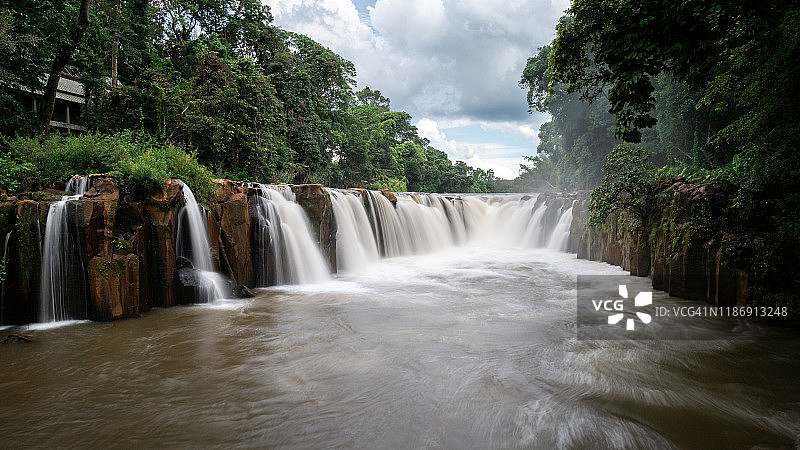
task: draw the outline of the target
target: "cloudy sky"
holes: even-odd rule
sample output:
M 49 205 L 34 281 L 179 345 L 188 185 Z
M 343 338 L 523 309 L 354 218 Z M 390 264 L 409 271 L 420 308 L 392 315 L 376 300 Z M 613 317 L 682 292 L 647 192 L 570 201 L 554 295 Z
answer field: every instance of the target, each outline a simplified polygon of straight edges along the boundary
M 270 6 L 277 26 L 309 36 L 354 63 L 357 73 L 358 89 L 367 86 L 378 90 L 391 99 L 393 110 L 403 110 L 411 114 L 421 136 L 429 139 L 434 147 L 447 152 L 452 160 L 462 160 L 474 166 L 493 170 L 501 178 L 515 178 L 523 155 L 533 155 L 538 142 L 538 127 L 549 118 L 538 113 L 532 115 L 527 112 L 525 93 L 518 84 L 525 62 L 538 48 L 553 40 L 555 23 L 569 5 L 568 0 L 263 0 Z

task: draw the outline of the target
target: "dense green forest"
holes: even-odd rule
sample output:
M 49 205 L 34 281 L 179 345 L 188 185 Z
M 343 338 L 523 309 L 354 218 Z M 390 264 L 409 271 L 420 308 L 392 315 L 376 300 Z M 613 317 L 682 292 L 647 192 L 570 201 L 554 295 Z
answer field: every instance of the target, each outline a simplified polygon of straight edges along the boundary
M 676 2 L 643 0 L 575 0 L 556 26 L 556 38 L 528 61 L 521 78 L 531 110 L 550 112 L 552 120 L 541 127 L 538 151 L 514 181 L 520 189 L 592 189 L 592 222 L 601 227 L 611 213 L 622 210 L 630 228 L 644 240 L 665 229 L 682 239 L 671 243 L 676 250 L 688 239 L 710 252 L 720 250 L 722 265 L 749 273 L 750 283 L 765 291 L 792 293 L 800 311 L 800 198 L 800 9 L 796 1 L 763 2 L 715 0 L 685 0 Z M 672 200 L 662 197 L 674 183 L 706 184 L 702 191 L 719 193 L 683 206 L 680 230 L 674 217 L 667 217 L 658 209 Z
M 257 0 L 188 0 L 157 2 L 146 0 L 17 0 L 0 2 L 0 124 L 3 139 L 0 163 L 0 187 L 8 192 L 36 185 L 55 185 L 73 173 L 112 172 L 144 191 L 160 185 L 165 176 L 181 176 L 203 186 L 214 176 L 246 181 L 324 184 L 335 187 L 361 187 L 434 192 L 483 192 L 493 190 L 494 175 L 459 162 L 454 163 L 418 135 L 408 113 L 390 110 L 390 100 L 368 86 L 355 93 L 355 66 L 310 38 L 274 27 L 269 9 Z M 53 77 L 65 68 L 78 75 L 89 91 L 80 117 L 89 132 L 82 135 L 59 135 L 47 130 L 53 106 L 48 103 Z M 41 93 L 38 112 L 26 111 L 16 89 Z
M 521 79 L 531 109 L 550 113 L 553 119 L 540 128 L 540 145 L 517 181 L 529 187 L 550 186 L 560 189 L 586 189 L 600 185 L 605 158 L 617 144 L 630 143 L 647 150 L 654 166 L 672 168 L 667 172 L 708 177 L 735 177 L 760 189 L 762 183 L 793 183 L 791 174 L 798 169 L 797 149 L 800 142 L 800 71 L 796 61 L 800 60 L 800 21 L 796 2 L 680 1 L 576 0 L 557 26 L 555 40 L 529 59 Z

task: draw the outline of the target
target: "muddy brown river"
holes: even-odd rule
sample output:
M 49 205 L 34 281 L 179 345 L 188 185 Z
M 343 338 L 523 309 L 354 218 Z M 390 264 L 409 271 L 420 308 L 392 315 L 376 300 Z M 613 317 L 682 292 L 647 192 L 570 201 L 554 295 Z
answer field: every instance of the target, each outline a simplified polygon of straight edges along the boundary
M 109 323 L 73 323 L 3 329 L 2 334 L 20 333 L 31 336 L 35 342 L 0 345 L 0 447 L 7 448 L 453 448 L 724 448 L 797 447 L 800 443 L 800 341 L 796 332 L 755 320 L 742 322 L 741 337 L 712 340 L 579 341 L 576 337 L 576 275 L 622 275 L 620 268 L 576 259 L 574 255 L 548 251 L 457 247 L 432 255 L 384 259 L 357 275 L 341 275 L 324 284 L 261 290 L 256 298 L 150 311 L 138 319 Z M 667 306 L 695 304 L 656 292 L 653 300 Z M 650 280 L 631 277 L 630 286 L 647 289 Z

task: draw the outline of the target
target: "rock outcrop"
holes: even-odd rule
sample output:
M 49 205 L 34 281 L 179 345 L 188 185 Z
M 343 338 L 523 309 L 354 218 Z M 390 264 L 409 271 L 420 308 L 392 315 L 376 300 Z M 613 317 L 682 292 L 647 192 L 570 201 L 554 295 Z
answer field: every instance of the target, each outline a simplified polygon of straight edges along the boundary
M 142 238 L 135 241 L 137 254 L 144 255 L 143 261 L 145 268 L 140 273 L 146 280 L 143 287 L 151 307 L 170 307 L 179 304 L 179 286 L 176 269 L 176 243 L 179 211 L 183 204 L 181 181 L 174 179 L 169 179 L 165 184 L 163 190 L 152 195 L 143 200 L 138 206 L 141 210 L 143 225 Z
M 75 219 L 78 226 L 77 242 L 81 245 L 80 255 L 87 269 L 88 293 L 88 318 L 95 320 L 110 320 L 138 316 L 143 309 L 148 309 L 149 305 L 142 307 L 140 285 L 140 270 L 142 255 L 136 253 L 133 243 L 141 232 L 143 223 L 135 205 L 120 202 L 121 193 L 118 185 L 110 176 L 96 175 L 91 177 L 92 186 L 81 199 L 75 201 Z
M 388 190 L 384 189 L 380 190 L 381 194 L 389 200 L 392 204 L 392 205 L 396 207 L 397 203 L 397 199 L 394 193 Z
M 209 241 L 212 247 L 212 251 L 218 258 L 218 267 L 233 280 L 235 284 L 245 286 L 253 286 L 254 276 L 250 247 L 252 238 L 251 233 L 251 219 L 248 208 L 247 188 L 241 184 L 228 180 L 215 180 L 216 184 L 215 203 L 209 216 Z
M 337 227 L 332 204 L 329 193 L 322 185 L 316 184 L 304 184 L 302 185 L 293 185 L 292 190 L 295 195 L 297 203 L 303 207 L 310 221 L 314 233 L 318 240 L 320 248 L 327 261 L 329 266 L 334 272 L 337 270 L 336 251 L 336 239 Z
M 703 184 L 692 184 L 681 178 L 674 178 L 661 187 L 658 216 L 652 230 L 643 230 L 626 212 L 613 212 L 601 226 L 589 226 L 590 192 L 579 192 L 574 208 L 569 250 L 577 253 L 578 258 L 606 262 L 619 266 L 637 276 L 651 276 L 654 289 L 662 290 L 676 297 L 706 301 L 717 306 L 744 306 L 747 302 L 749 273 L 729 266 L 722 256 L 719 240 L 692 220 L 699 215 L 719 215 L 729 200 L 725 185 Z
M 91 188 L 79 199 L 69 201 L 66 209 L 69 239 L 77 246 L 70 254 L 70 278 L 78 279 L 68 297 L 82 317 L 103 321 L 134 317 L 154 307 L 166 307 L 196 301 L 190 273 L 180 273 L 187 270 L 176 251 L 181 211 L 184 205 L 181 180 L 168 179 L 161 190 L 147 197 L 134 196 L 116 179 L 108 174 L 91 175 Z M 8 245 L 4 247 L 6 281 L 0 285 L 0 324 L 34 322 L 38 320 L 41 277 L 41 252 L 50 205 L 60 200 L 66 192 L 48 189 L 43 191 L 21 194 L 16 197 L 0 196 L 0 238 L 8 236 Z M 206 205 L 209 242 L 216 269 L 230 280 L 229 287 L 235 296 L 252 296 L 250 288 L 275 282 L 269 279 L 257 279 L 254 267 L 254 227 L 251 211 L 255 193 L 249 192 L 247 185 L 229 180 L 215 180 L 216 188 L 212 202 Z M 332 268 L 336 269 L 336 223 L 329 194 L 321 185 L 291 185 L 298 202 L 304 209 L 322 250 Z

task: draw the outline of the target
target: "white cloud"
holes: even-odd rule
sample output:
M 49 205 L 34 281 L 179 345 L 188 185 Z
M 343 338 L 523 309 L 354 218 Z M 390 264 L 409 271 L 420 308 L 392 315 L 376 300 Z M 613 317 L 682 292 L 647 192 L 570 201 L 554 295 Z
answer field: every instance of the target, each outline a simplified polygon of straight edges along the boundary
M 522 157 L 494 158 L 482 158 L 477 156 L 465 162 L 473 167 L 478 167 L 486 170 L 491 169 L 496 177 L 504 179 L 511 179 L 516 178 L 519 173 L 519 166 L 527 161 Z
M 423 129 L 429 119 L 435 123 L 439 132 L 455 127 L 478 124 L 485 129 L 506 133 L 510 140 L 527 139 L 531 147 L 519 149 L 519 155 L 535 153 L 539 125 L 546 115 L 528 115 L 524 91 L 517 85 L 527 59 L 541 46 L 552 40 L 556 20 L 569 5 L 569 0 L 379 0 L 366 8 L 369 16 L 367 21 L 350 0 L 267 0 L 278 26 L 307 35 L 354 63 L 359 85 L 378 89 L 391 100 L 393 109 L 406 111 L 419 120 L 420 134 L 434 141 Z M 496 160 L 489 153 L 509 144 L 501 140 L 494 144 L 478 144 L 462 143 L 444 138 L 437 146 L 457 159 L 503 164 L 516 176 L 517 162 Z
M 452 161 L 462 160 L 474 167 L 478 167 L 485 170 L 492 169 L 497 177 L 508 179 L 514 179 L 519 173 L 519 164 L 525 163 L 522 154 L 531 154 L 529 150 L 500 143 L 484 143 L 464 142 L 453 139 L 449 139 L 439 123 L 429 118 L 422 118 L 416 124 L 420 136 L 426 138 L 430 141 L 430 145 L 446 153 Z M 466 126 L 470 123 L 457 121 L 458 126 Z

